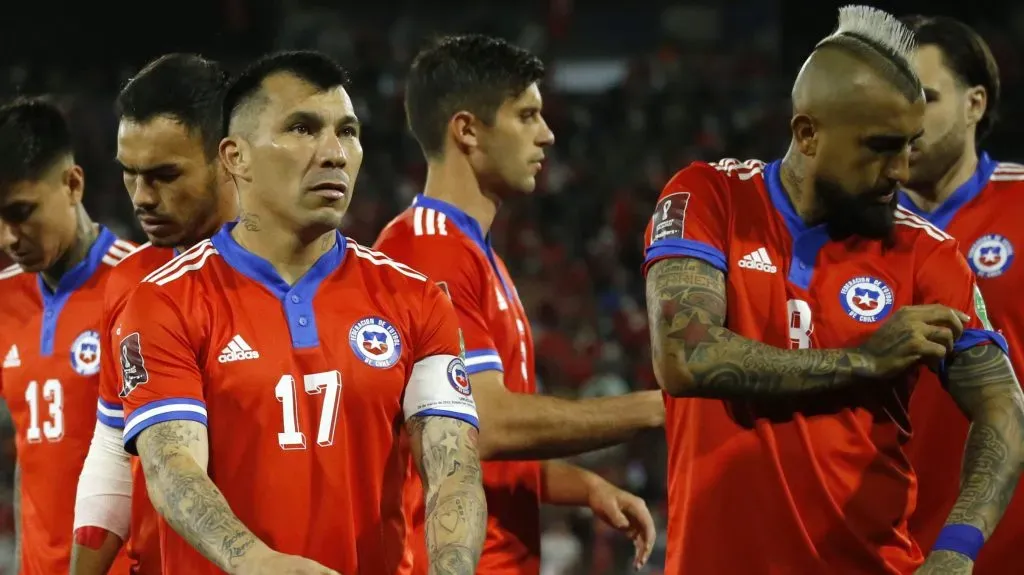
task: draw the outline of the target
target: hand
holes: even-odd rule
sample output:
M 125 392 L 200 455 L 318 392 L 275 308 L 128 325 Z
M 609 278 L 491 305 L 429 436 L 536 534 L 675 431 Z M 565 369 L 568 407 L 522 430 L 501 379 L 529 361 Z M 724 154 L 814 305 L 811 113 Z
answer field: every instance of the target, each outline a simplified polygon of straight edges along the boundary
M 965 313 L 940 305 L 907 306 L 900 309 L 876 331 L 866 343 L 856 349 L 863 355 L 869 366 L 870 375 L 880 379 L 899 374 L 920 361 L 936 365 L 952 351 L 956 341 L 963 333 L 963 324 L 971 319 Z
M 968 575 L 973 573 L 974 562 L 966 556 L 952 551 L 934 551 L 928 555 L 925 562 L 915 573 L 915 575 Z
M 337 572 L 309 559 L 294 555 L 289 555 L 266 549 L 268 550 L 250 554 L 234 573 L 238 575 L 342 575 Z
M 613 527 L 623 532 L 633 541 L 635 549 L 634 568 L 639 570 L 646 564 L 653 550 L 656 534 L 654 522 L 645 502 L 638 497 L 616 487 L 607 481 L 601 480 L 590 487 L 588 499 L 589 506 L 598 517 Z

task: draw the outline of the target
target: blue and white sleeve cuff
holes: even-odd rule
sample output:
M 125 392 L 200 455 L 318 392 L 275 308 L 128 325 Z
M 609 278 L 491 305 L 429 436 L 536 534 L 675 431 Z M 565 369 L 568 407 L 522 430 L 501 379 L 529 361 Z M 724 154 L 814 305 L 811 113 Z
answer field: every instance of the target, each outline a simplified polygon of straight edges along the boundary
M 107 402 L 98 398 L 97 409 L 97 420 L 101 423 L 111 428 L 120 429 L 124 429 L 124 412 L 123 405 L 119 403 L 113 403 Z
M 169 421 L 194 421 L 207 426 L 207 410 L 204 402 L 198 400 L 186 398 L 168 398 L 151 402 L 136 409 L 125 421 L 123 436 L 126 451 L 137 456 L 134 441 L 143 430 L 156 424 Z
M 1003 335 L 995 331 L 982 329 L 965 329 L 961 337 L 955 342 L 953 353 L 955 354 L 960 353 L 980 345 L 996 345 L 1004 354 L 1008 354 L 1008 345 L 1007 341 Z M 947 384 L 949 358 L 942 360 L 939 369 L 939 377 L 943 385 Z
M 503 364 L 497 350 L 491 349 L 466 350 L 464 363 L 466 370 L 469 375 L 486 371 L 503 371 Z
M 704 242 L 685 239 L 664 239 L 653 242 L 645 251 L 645 271 L 649 264 L 656 260 L 671 258 L 693 258 L 702 260 L 724 273 L 728 272 L 728 263 L 722 251 Z

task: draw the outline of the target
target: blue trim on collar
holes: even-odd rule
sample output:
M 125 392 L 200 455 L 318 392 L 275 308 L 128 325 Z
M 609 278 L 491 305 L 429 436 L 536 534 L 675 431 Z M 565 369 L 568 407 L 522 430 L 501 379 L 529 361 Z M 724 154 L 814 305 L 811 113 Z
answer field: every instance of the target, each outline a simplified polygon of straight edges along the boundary
M 323 280 L 340 267 L 344 263 L 347 239 L 336 231 L 336 245 L 320 257 L 306 273 L 293 285 L 287 284 L 268 261 L 246 250 L 236 242 L 230 234 L 237 222 L 230 222 L 222 227 L 210 240 L 226 263 L 241 274 L 262 285 L 281 301 L 289 328 L 293 348 L 312 348 L 320 345 L 313 300 Z
M 809 289 L 813 276 L 818 255 L 823 246 L 830 240 L 825 223 L 808 227 L 795 209 L 782 183 L 779 171 L 781 160 L 776 160 L 765 167 L 764 178 L 772 204 L 782 216 L 793 242 L 788 277 L 789 281 L 805 290 Z
M 461 232 L 472 240 L 487 258 L 498 279 L 501 283 L 506 296 L 510 301 L 515 299 L 515 293 L 506 282 L 498 267 L 491 241 L 490 233 L 484 234 L 478 221 L 453 204 L 420 194 L 413 199 L 413 206 L 432 209 L 445 215 Z
M 977 167 L 973 175 L 944 201 L 932 212 L 926 212 L 916 205 L 907 194 L 901 191 L 899 201 L 901 206 L 926 219 L 941 230 L 946 230 L 958 211 L 981 193 L 988 183 L 992 175 L 998 166 L 998 162 L 992 160 L 987 153 L 983 152 L 979 155 Z
M 40 340 L 40 357 L 52 357 L 57 323 L 64 307 L 72 294 L 80 288 L 95 274 L 112 245 L 118 238 L 104 226 L 99 226 L 99 232 L 96 239 L 88 251 L 84 259 L 65 273 L 58 283 L 56 290 L 52 292 L 43 279 L 42 274 L 37 274 L 37 281 L 43 304 Z

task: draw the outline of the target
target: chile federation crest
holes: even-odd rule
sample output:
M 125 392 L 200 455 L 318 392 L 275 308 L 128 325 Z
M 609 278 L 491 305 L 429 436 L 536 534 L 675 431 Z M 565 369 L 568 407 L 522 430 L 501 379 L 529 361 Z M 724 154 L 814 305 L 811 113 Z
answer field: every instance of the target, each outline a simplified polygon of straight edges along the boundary
M 388 320 L 372 316 L 361 319 L 354 324 L 350 330 L 349 337 L 350 346 L 353 351 L 363 362 L 372 367 L 383 369 L 389 368 L 395 365 L 401 356 L 402 347 L 401 336 Z
M 848 316 L 862 323 L 874 323 L 882 320 L 891 312 L 893 305 L 893 295 L 891 289 L 882 281 L 869 276 L 861 276 L 852 279 L 845 283 L 840 292 L 840 302 Z
M 1002 275 L 1014 260 L 1014 250 L 1012 245 L 1006 237 L 998 234 L 989 234 L 981 237 L 972 244 L 968 252 L 967 261 L 977 276 L 981 278 L 993 278 Z

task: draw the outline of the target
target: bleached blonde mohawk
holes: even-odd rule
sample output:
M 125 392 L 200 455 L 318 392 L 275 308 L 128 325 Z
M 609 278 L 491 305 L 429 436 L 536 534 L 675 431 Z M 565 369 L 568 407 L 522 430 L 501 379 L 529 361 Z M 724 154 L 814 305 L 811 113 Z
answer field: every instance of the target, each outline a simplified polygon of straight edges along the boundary
M 830 47 L 846 50 L 869 64 L 887 79 L 911 101 L 917 101 L 922 95 L 921 82 L 911 64 L 917 44 L 914 32 L 895 17 L 879 9 L 862 5 L 850 5 L 840 8 L 837 28 L 817 44 L 815 50 Z
M 869 6 L 859 5 L 848 5 L 840 8 L 837 27 L 833 33 L 822 40 L 819 45 L 844 36 L 856 38 L 886 52 L 893 57 L 909 63 L 916 48 L 917 43 L 913 32 L 895 17 L 886 12 Z

